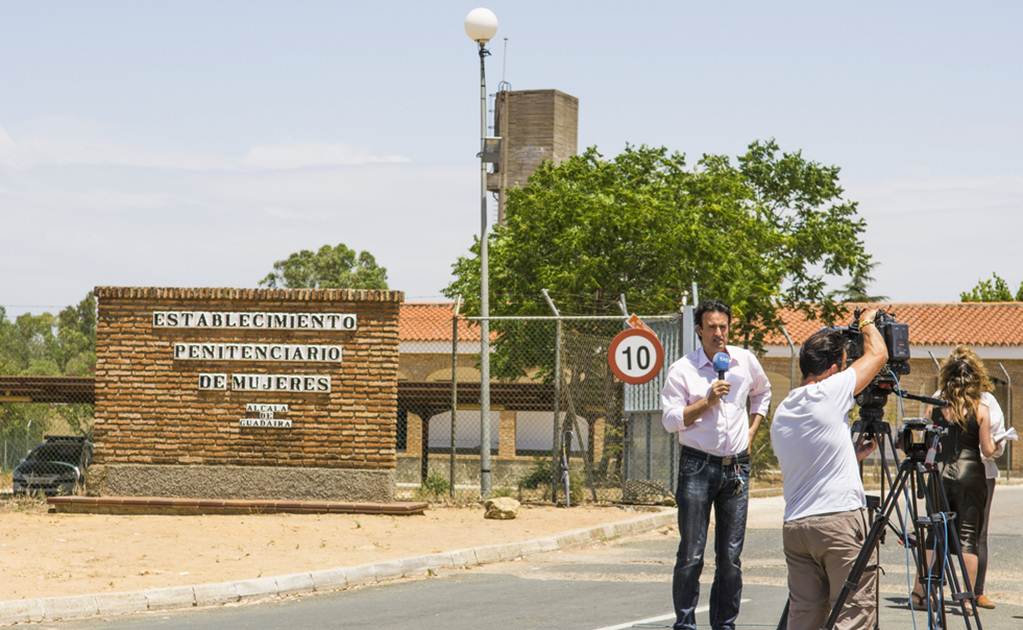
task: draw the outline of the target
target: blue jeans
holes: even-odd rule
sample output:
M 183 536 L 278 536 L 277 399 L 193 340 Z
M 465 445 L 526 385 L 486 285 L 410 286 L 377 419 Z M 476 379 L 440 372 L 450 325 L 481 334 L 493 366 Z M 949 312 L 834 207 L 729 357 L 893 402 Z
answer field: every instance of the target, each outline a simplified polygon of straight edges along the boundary
M 710 596 L 709 609 L 711 626 L 716 630 L 733 630 L 739 612 L 742 584 L 740 555 L 744 544 L 747 513 L 750 466 L 746 457 L 739 463 L 722 463 L 722 459 L 696 454 L 690 450 L 683 450 L 680 462 L 676 499 L 678 506 L 678 522 L 681 538 L 673 574 L 673 601 L 676 615 L 675 630 L 696 630 L 695 613 L 699 597 L 699 580 L 702 572 L 711 504 L 714 506 L 716 523 L 715 542 L 715 574 Z

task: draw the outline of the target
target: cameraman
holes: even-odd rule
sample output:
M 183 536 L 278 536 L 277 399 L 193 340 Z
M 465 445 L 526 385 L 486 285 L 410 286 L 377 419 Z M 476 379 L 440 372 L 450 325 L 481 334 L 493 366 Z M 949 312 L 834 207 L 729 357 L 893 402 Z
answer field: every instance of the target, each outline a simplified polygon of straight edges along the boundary
M 783 545 L 788 571 L 789 603 L 788 629 L 815 630 L 823 625 L 853 565 L 868 532 L 863 484 L 857 466 L 876 446 L 866 441 L 857 452 L 853 446 L 846 417 L 854 404 L 854 397 L 874 379 L 889 358 L 884 340 L 875 325 L 876 308 L 864 314 L 858 324 L 864 341 L 864 355 L 843 371 L 847 338 L 839 329 L 822 329 L 804 342 L 800 352 L 800 366 L 803 376 L 803 384 L 789 393 L 776 409 L 771 430 L 771 442 L 781 467 L 785 502 Z M 868 570 L 850 595 L 834 627 L 844 629 L 871 627 L 875 611 L 873 592 L 877 572 Z

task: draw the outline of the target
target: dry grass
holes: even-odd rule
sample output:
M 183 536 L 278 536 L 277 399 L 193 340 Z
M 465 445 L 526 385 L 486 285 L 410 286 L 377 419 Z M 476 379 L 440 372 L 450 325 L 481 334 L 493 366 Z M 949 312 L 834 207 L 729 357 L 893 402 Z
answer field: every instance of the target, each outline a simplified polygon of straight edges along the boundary
M 44 514 L 48 512 L 48 505 L 45 497 L 39 496 L 24 496 L 10 497 L 10 496 L 0 500 L 0 514 L 5 513 L 29 513 Z

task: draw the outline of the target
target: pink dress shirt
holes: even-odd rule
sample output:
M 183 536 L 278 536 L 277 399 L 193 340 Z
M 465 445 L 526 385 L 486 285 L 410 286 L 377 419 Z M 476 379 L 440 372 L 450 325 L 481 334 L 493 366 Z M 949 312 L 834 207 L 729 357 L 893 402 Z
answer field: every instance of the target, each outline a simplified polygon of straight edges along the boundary
M 755 354 L 745 349 L 728 345 L 727 351 L 731 358 L 729 369 L 725 372 L 725 379 L 731 386 L 729 393 L 687 427 L 682 420 L 685 407 L 705 398 L 712 382 L 717 379 L 717 373 L 702 347 L 686 355 L 671 365 L 661 393 L 662 411 L 662 423 L 667 432 L 678 433 L 679 444 L 718 456 L 729 456 L 746 452 L 749 446 L 747 398 L 750 404 L 750 413 L 767 416 L 771 398 L 771 385 Z

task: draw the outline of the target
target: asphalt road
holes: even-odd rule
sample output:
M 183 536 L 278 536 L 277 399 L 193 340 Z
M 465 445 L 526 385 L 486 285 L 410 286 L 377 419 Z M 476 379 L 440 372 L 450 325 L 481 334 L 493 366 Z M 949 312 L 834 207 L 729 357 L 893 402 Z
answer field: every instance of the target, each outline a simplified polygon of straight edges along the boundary
M 169 629 L 174 628 L 257 628 L 294 630 L 300 628 L 393 629 L 406 628 L 458 630 L 488 627 L 581 630 L 671 627 L 670 578 L 677 534 L 672 528 L 624 540 L 582 549 L 544 554 L 527 559 L 467 570 L 443 571 L 436 577 L 399 582 L 337 593 L 189 611 L 61 624 L 61 628 Z M 982 627 L 991 630 L 1017 630 L 1023 626 L 1023 534 L 1023 488 L 1000 489 L 990 542 L 993 551 L 987 591 L 999 604 L 996 611 L 981 610 Z M 743 557 L 745 580 L 740 628 L 775 628 L 785 600 L 785 566 L 781 551 L 780 529 L 749 529 Z M 898 629 L 926 628 L 924 613 L 916 613 L 915 622 L 906 606 L 906 562 L 903 550 L 890 537 L 882 552 L 881 628 Z M 958 613 L 950 613 L 950 628 L 966 628 Z M 705 568 L 704 593 L 708 593 L 713 567 L 710 561 Z M 697 620 L 706 628 L 706 611 Z

